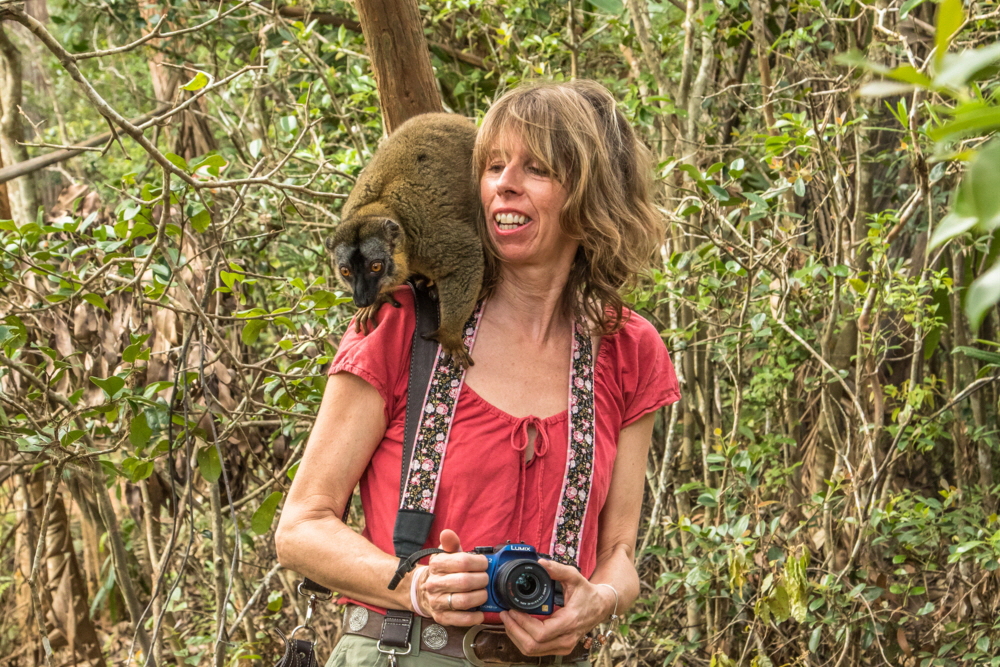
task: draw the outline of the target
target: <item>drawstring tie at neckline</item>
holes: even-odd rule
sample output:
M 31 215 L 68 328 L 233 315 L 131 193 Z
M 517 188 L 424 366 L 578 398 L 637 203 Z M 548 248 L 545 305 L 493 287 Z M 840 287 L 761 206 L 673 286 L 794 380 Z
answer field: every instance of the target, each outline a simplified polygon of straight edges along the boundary
M 518 453 L 519 467 L 518 477 L 516 523 L 517 529 L 520 533 L 523 522 L 527 462 L 524 455 L 530 440 L 530 429 L 533 425 L 536 434 L 532 459 L 544 456 L 548 449 L 548 437 L 545 430 L 541 428 L 542 420 L 535 416 L 529 416 L 522 419 L 510 432 L 509 441 L 513 450 Z M 516 538 L 521 541 L 521 535 Z

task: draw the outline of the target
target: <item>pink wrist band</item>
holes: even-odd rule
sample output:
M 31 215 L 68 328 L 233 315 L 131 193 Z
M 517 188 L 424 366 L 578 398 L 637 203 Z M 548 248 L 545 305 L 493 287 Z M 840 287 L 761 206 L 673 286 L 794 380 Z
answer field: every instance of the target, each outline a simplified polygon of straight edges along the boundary
M 418 566 L 418 568 L 413 571 L 413 576 L 411 580 L 410 594 L 411 604 L 415 613 L 420 616 L 425 617 L 430 617 L 421 608 L 418 601 L 417 586 L 420 571 L 427 566 Z

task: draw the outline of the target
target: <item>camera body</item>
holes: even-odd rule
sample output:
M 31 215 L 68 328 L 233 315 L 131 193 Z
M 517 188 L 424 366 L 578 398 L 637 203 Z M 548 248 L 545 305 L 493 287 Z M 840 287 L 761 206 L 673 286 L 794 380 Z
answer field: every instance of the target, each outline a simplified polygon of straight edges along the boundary
M 560 582 L 554 581 L 538 561 L 545 555 L 539 555 L 533 546 L 525 544 L 509 543 L 495 547 L 476 547 L 473 552 L 487 557 L 489 582 L 486 589 L 488 596 L 487 602 L 472 611 L 492 612 L 496 613 L 512 609 L 535 615 L 551 615 L 556 605 L 563 606 L 563 591 Z

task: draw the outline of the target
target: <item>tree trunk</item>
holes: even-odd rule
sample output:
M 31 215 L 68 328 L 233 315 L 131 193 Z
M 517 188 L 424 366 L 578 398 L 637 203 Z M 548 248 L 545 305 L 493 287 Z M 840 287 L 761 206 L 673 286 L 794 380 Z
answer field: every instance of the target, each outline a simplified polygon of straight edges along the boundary
M 424 113 L 444 111 L 422 28 L 416 0 L 357 0 L 356 5 L 375 76 L 382 109 L 386 133 L 390 133 L 409 118 Z
M 24 137 L 19 107 L 22 102 L 22 73 L 20 53 L 1 26 L 0 29 L 0 152 L 4 166 L 26 161 L 28 157 L 26 148 L 17 142 L 24 142 Z M 37 213 L 38 203 L 33 176 L 27 175 L 11 181 L 7 187 L 11 216 L 20 225 L 34 221 Z

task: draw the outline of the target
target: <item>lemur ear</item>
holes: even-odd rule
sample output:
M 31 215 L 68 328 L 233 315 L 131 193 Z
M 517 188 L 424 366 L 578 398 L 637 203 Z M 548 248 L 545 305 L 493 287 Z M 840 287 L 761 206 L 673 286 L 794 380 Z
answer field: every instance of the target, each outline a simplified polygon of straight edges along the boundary
M 392 219 L 385 219 L 383 223 L 385 231 L 387 237 L 394 242 L 398 240 L 402 232 L 400 225 Z
M 329 252 L 333 252 L 335 248 L 335 243 L 333 238 L 334 237 L 330 236 L 325 239 L 325 245 Z

